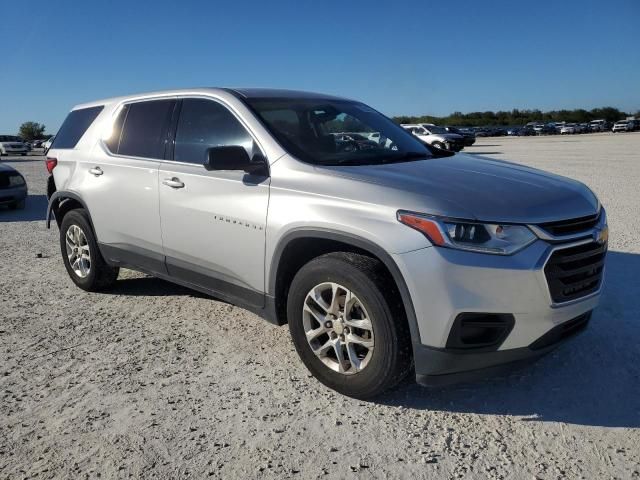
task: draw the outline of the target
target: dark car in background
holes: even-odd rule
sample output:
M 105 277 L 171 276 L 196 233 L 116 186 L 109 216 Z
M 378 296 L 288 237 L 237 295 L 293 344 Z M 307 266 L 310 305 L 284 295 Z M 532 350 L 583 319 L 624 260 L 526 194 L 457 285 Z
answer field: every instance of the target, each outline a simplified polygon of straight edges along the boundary
M 476 137 L 475 132 L 464 129 L 459 129 L 455 127 L 447 126 L 443 127 L 449 133 L 457 134 L 463 137 L 464 146 L 472 146 L 476 141 Z
M 28 191 L 26 182 L 23 176 L 11 166 L 4 164 L 0 164 L 0 205 L 7 206 L 11 209 L 20 209 L 24 208 Z

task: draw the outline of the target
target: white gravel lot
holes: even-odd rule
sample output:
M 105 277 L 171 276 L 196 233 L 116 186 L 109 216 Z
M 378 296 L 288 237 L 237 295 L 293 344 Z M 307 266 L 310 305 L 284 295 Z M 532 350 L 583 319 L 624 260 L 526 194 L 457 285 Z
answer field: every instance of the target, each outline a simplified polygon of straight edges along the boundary
M 588 330 L 531 367 L 489 381 L 430 390 L 408 383 L 375 402 L 354 401 L 328 390 L 311 377 L 296 356 L 286 327 L 275 327 L 245 311 L 173 285 L 124 270 L 114 291 L 93 295 L 77 289 L 68 278 L 60 257 L 57 227 L 47 231 L 44 224 L 46 171 L 41 157 L 1 158 L 25 174 L 31 191 L 25 211 L 0 210 L 0 478 L 443 478 L 640 478 L 640 228 L 640 133 L 528 138 L 486 138 L 466 150 L 472 153 L 516 161 L 579 179 L 594 189 L 608 210 L 611 233 L 605 294 Z

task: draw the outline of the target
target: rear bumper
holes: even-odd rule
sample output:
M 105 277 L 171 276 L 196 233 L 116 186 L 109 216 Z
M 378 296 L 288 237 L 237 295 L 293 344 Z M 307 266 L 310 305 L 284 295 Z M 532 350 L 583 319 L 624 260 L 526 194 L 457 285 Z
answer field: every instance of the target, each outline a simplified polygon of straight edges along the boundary
M 526 347 L 488 352 L 457 351 L 450 349 L 441 349 L 429 347 L 422 345 L 414 346 L 416 381 L 420 384 L 427 386 L 438 386 L 477 380 L 520 367 L 533 362 L 545 355 L 570 338 L 583 331 L 587 326 L 591 316 L 591 311 L 579 316 L 553 328 Z

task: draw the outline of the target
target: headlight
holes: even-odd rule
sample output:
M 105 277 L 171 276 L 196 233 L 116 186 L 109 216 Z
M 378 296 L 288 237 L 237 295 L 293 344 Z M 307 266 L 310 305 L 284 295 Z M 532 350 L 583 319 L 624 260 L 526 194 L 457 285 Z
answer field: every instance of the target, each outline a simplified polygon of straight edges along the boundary
M 9 177 L 9 185 L 12 186 L 20 186 L 25 185 L 25 181 L 23 177 L 19 175 L 13 175 Z
M 502 224 L 493 224 L 452 220 L 431 216 L 402 211 L 398 211 L 397 217 L 400 222 L 423 233 L 433 244 L 438 246 L 491 254 L 510 255 L 524 248 L 535 241 L 537 237 L 526 226 Z

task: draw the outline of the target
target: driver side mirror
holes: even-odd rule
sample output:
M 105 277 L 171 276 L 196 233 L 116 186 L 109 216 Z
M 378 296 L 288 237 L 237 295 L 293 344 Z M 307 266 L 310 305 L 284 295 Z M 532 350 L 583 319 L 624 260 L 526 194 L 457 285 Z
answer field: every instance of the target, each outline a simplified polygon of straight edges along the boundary
M 204 166 L 207 171 L 222 170 L 240 170 L 252 175 L 268 176 L 268 170 L 267 159 L 260 153 L 254 154 L 251 159 L 246 149 L 241 146 L 218 146 L 207 149 L 207 157 Z

